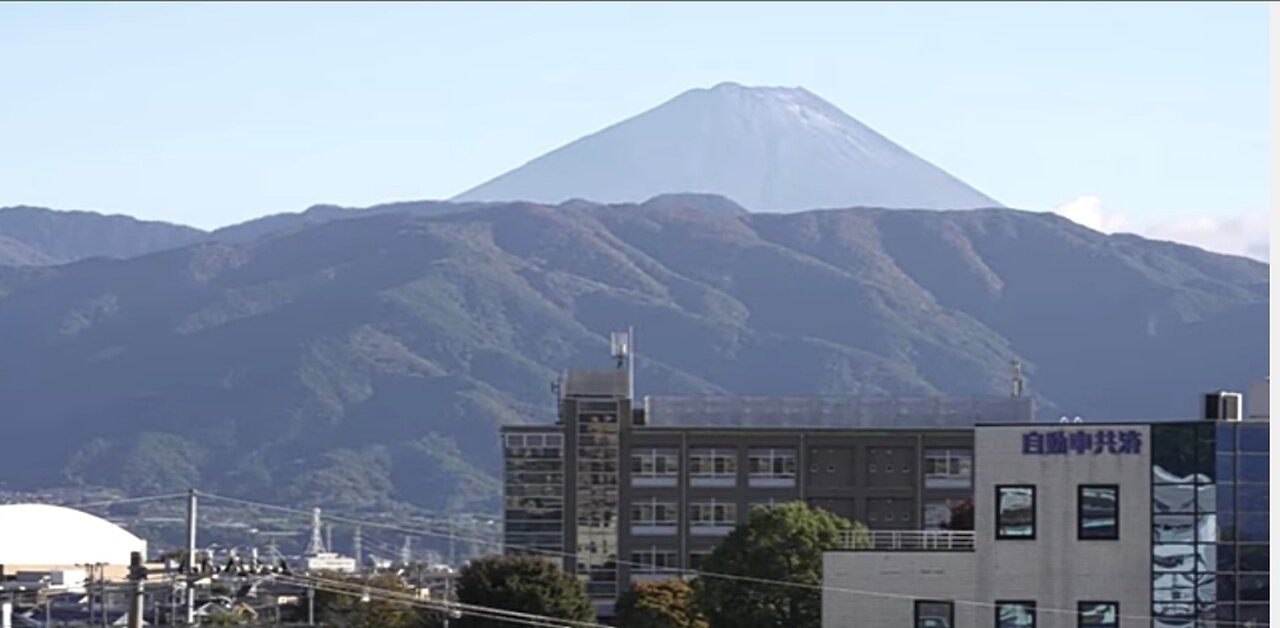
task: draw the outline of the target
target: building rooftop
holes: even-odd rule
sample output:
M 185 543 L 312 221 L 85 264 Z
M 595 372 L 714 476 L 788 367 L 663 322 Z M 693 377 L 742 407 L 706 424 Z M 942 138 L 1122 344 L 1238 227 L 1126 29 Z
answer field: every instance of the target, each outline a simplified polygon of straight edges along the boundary
M 863 397 L 841 396 L 781 397 L 726 396 L 650 396 L 645 398 L 646 424 L 655 427 L 744 427 L 765 425 L 779 427 L 885 428 L 906 427 L 971 427 L 978 423 L 1029 423 L 1032 419 L 1032 403 L 1028 397 Z

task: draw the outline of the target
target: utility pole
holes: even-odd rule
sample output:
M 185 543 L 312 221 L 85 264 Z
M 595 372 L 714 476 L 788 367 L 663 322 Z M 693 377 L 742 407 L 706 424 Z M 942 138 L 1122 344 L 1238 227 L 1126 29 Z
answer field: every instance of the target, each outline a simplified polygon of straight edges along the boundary
M 94 563 L 86 563 L 89 570 L 88 578 L 86 583 L 89 596 L 89 613 L 88 622 L 90 626 L 94 625 L 95 618 L 94 593 L 96 578 Z
M 197 572 L 196 559 L 197 509 L 197 490 L 193 488 L 189 490 L 187 517 L 187 565 L 185 599 L 186 625 L 195 625 L 195 576 Z
M 143 565 L 141 552 L 131 552 L 130 562 L 129 579 L 133 586 L 133 591 L 128 620 L 130 628 L 142 628 L 145 602 L 144 586 L 146 575 L 146 569 Z
M 308 577 L 308 626 L 315 626 L 315 591 L 314 584 Z
M 109 624 L 107 600 L 107 592 L 105 576 L 105 570 L 106 564 L 99 564 L 99 577 L 102 611 L 100 615 L 102 628 L 107 628 Z
M 353 545 L 353 553 L 356 564 L 357 572 L 362 571 L 363 567 L 362 544 L 362 533 L 361 529 L 358 525 L 354 530 Z

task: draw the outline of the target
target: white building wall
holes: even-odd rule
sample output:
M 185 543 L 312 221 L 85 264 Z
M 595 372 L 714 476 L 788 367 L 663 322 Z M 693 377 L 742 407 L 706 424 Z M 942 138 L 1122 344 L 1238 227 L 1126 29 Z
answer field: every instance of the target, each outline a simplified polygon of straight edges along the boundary
M 1038 604 L 1037 628 L 1075 628 L 1077 602 L 1089 600 L 1119 602 L 1121 616 L 1148 617 L 1151 609 L 1151 468 L 1149 427 L 1096 424 L 1043 424 L 1035 426 L 980 427 L 975 442 L 975 528 L 978 532 L 975 551 L 976 595 L 982 601 L 1029 599 Z M 1109 430 L 1134 430 L 1140 433 L 1142 445 L 1139 454 L 1078 454 L 1030 455 L 1022 453 L 1022 436 L 1029 431 L 1052 432 L 1060 429 L 1066 432 Z M 1080 484 L 1119 484 L 1119 540 L 1077 540 L 1077 491 Z M 1036 486 L 1036 538 L 1032 540 L 995 540 L 995 486 L 1003 484 L 1032 484 Z M 1127 619 L 1121 622 L 1122 627 L 1149 628 L 1150 620 Z M 994 610 L 980 626 L 992 626 Z M 1046 609 L 1068 610 L 1054 614 Z
M 823 585 L 842 589 L 825 591 L 823 595 L 822 624 L 824 628 L 912 628 L 914 619 L 914 602 L 903 595 L 945 600 L 974 600 L 974 552 L 831 552 L 824 556 Z M 954 610 L 956 628 L 991 627 L 992 610 L 957 603 Z
M 1078 601 L 1118 601 L 1122 628 L 1149 628 L 1151 604 L 1151 552 L 1150 429 L 1146 426 L 1055 424 L 978 427 L 975 440 L 975 550 L 971 553 L 933 552 L 829 552 L 824 558 L 823 627 L 911 628 L 915 598 L 955 600 L 955 628 L 989 628 L 995 625 L 995 609 L 990 605 L 999 600 L 1034 600 L 1037 605 L 1037 628 L 1075 628 Z M 1143 442 L 1139 454 L 1104 453 L 1035 455 L 1023 454 L 1022 437 L 1029 431 L 1059 431 L 1136 430 Z M 1118 484 L 1120 488 L 1119 540 L 1077 540 L 1077 491 L 1080 484 Z M 995 541 L 995 486 L 1003 484 L 1032 484 L 1036 486 L 1036 539 Z

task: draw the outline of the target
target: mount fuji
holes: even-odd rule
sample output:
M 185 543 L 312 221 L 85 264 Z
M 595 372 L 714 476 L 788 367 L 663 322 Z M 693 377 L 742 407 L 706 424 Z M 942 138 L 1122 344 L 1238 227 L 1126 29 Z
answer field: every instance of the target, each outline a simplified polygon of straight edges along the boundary
M 667 193 L 722 194 L 752 211 L 781 212 L 856 206 L 887 208 L 938 209 L 1001 208 L 1000 203 L 864 125 L 825 100 L 803 88 L 751 87 L 723 82 L 711 88 L 689 90 L 659 106 L 566 145 L 455 197 L 455 201 L 527 201 L 555 204 L 574 198 L 607 203 L 640 202 Z

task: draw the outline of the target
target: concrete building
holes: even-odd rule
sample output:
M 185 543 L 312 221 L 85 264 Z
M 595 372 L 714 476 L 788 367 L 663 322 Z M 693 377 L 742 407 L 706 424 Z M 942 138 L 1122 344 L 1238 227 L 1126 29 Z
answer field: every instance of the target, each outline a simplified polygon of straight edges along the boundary
M 569 371 L 559 384 L 559 421 L 555 425 L 503 427 L 505 475 L 504 541 L 507 553 L 549 556 L 583 578 L 602 615 L 609 616 L 613 602 L 631 581 L 671 577 L 677 570 L 690 569 L 736 526 L 747 521 L 751 508 L 800 499 L 884 531 L 949 527 L 952 512 L 972 498 L 973 425 L 978 422 L 1030 422 L 1031 402 L 1025 397 L 899 399 L 735 397 L 647 397 L 641 407 L 633 407 L 629 370 Z M 772 427 L 748 427 L 753 418 Z
M 823 626 L 962 628 L 1154 627 L 1164 628 L 1267 623 L 1269 607 L 1269 421 L 1243 419 L 1237 393 L 1207 394 L 1204 420 L 1161 424 L 1097 424 L 981 425 L 975 428 L 975 524 L 973 532 L 896 533 L 899 540 L 869 549 L 844 548 L 824 556 Z

